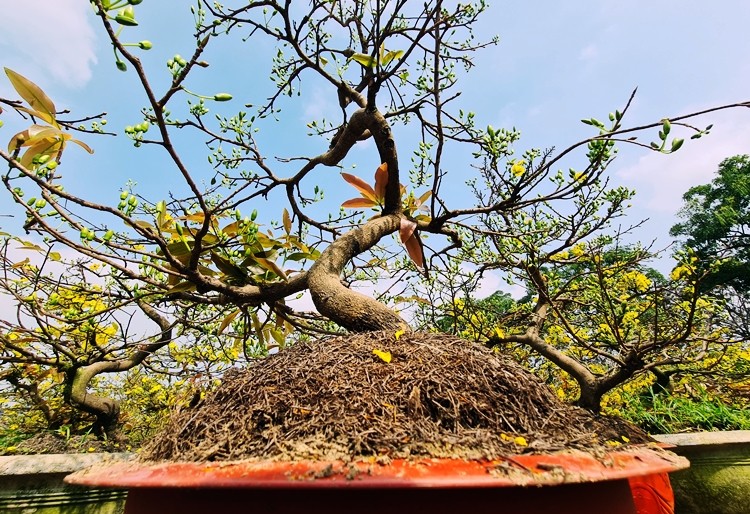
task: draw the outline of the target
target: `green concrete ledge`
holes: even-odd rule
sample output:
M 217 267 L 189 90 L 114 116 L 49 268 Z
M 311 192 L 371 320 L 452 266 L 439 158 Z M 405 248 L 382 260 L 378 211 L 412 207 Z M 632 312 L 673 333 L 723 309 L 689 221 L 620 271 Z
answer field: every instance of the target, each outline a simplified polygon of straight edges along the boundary
M 98 464 L 109 462 L 118 462 L 132 458 L 132 454 L 93 454 L 29 455 L 0 457 L 0 512 L 10 514 L 119 514 L 123 512 L 126 495 L 125 490 L 95 489 L 72 486 L 63 483 L 63 478 L 70 473 Z
M 690 462 L 690 468 L 670 475 L 675 494 L 676 514 L 750 514 L 750 431 L 727 431 L 664 435 L 654 436 L 660 442 L 675 446 L 669 450 L 687 458 Z

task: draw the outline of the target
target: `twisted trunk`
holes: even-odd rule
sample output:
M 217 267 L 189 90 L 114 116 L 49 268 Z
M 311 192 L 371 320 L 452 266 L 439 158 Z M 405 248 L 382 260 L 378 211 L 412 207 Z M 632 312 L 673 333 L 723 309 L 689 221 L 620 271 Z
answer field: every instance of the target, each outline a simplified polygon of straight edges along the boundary
M 314 303 L 320 313 L 350 331 L 361 332 L 383 330 L 409 330 L 408 325 L 399 315 L 381 303 L 369 297 L 345 287 L 341 282 L 341 273 L 351 259 L 375 245 L 381 238 L 398 230 L 400 225 L 400 215 L 392 214 L 374 219 L 340 237 L 325 250 L 309 271 L 308 278 L 309 289 Z

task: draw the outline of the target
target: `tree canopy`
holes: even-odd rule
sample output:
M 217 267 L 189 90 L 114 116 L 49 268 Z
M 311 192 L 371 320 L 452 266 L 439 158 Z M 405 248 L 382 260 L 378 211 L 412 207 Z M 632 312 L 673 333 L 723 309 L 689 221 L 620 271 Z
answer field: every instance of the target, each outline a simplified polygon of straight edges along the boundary
M 732 316 L 730 321 L 733 330 L 746 339 L 750 338 L 750 333 L 747 328 L 750 317 L 750 155 L 739 155 L 726 159 L 720 163 L 716 176 L 711 183 L 692 187 L 683 195 L 684 205 L 679 214 L 682 220 L 670 229 L 673 236 L 681 238 L 682 249 L 695 257 L 697 262 L 706 270 L 711 270 L 706 287 L 718 289 L 727 302 L 728 311 Z

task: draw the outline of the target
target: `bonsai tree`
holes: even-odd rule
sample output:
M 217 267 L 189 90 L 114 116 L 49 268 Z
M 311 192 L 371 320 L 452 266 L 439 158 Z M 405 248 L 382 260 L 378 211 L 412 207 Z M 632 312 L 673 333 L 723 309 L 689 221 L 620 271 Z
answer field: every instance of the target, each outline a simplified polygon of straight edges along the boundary
M 405 247 L 411 272 L 425 275 L 485 229 L 477 227 L 491 219 L 511 220 L 505 228 L 515 230 L 517 221 L 532 219 L 541 206 L 565 206 L 594 194 L 598 198 L 577 217 L 576 241 L 597 232 L 602 212 L 617 208 L 628 195 L 619 189 L 607 191 L 605 174 L 619 141 L 667 154 L 678 150 L 685 140 L 677 132 L 699 137 L 707 132 L 686 123 L 699 114 L 749 104 L 739 103 L 630 128 L 624 124 L 630 103 L 610 114 L 608 125 L 594 118 L 583 121 L 593 129 L 592 136 L 555 154 L 535 149 L 517 150 L 519 132 L 478 125 L 477 114 L 460 108 L 458 80 L 472 69 L 472 53 L 497 41 L 476 42 L 472 28 L 487 6 L 482 1 L 449 5 L 435 0 L 418 5 L 404 2 L 314 2 L 304 7 L 276 2 L 251 2 L 236 8 L 204 1 L 194 7 L 194 47 L 187 58 L 176 54 L 165 62 L 170 79 L 164 84 L 140 58 L 154 43 L 128 40 L 141 15 L 148 16 L 148 1 L 92 0 L 93 9 L 113 49 L 115 67 L 133 77 L 145 103 L 139 108 L 118 100 L 134 123 L 119 128 L 134 145 L 134 160 L 148 146 L 163 153 L 159 183 L 143 191 L 128 182 L 110 202 L 85 196 L 68 187 L 62 175 L 69 152 L 92 151 L 109 129 L 102 114 L 69 120 L 37 84 L 7 68 L 6 73 L 20 99 L 0 99 L 7 115 L 15 111 L 25 121 L 0 156 L 9 166 L 1 178 L 9 196 L 26 214 L 24 229 L 106 268 L 110 280 L 160 328 L 151 345 L 167 344 L 172 318 L 187 326 L 198 326 L 203 309 L 218 308 L 224 313 L 213 335 L 231 331 L 246 346 L 250 338 L 265 347 L 283 344 L 295 331 L 322 330 L 314 316 L 295 310 L 286 300 L 307 290 L 320 317 L 348 331 L 409 331 L 409 324 L 391 307 L 349 287 L 343 275 L 381 277 L 393 260 L 382 257 L 395 251 L 390 236 L 395 235 Z M 211 73 L 211 51 L 223 39 L 236 37 L 255 47 L 273 47 L 269 73 L 273 88 L 262 99 L 247 98 L 241 86 L 224 75 L 210 80 L 222 87 L 205 95 L 194 92 L 200 76 Z M 313 143 L 275 146 L 263 137 L 264 130 L 298 105 L 308 83 L 320 88 L 339 106 L 338 120 L 316 119 L 301 127 L 288 126 L 290 136 L 310 131 Z M 321 206 L 328 194 L 322 185 L 332 169 L 348 169 L 340 175 L 360 196 Z M 479 199 L 455 204 L 455 174 L 469 180 Z M 562 161 L 577 156 L 580 161 L 567 175 L 557 170 Z M 361 159 L 370 169 L 363 178 L 348 171 Z M 414 163 L 408 171 L 398 153 L 412 150 Z M 131 363 L 141 349 L 128 343 L 124 359 Z M 465 163 L 459 174 L 445 162 L 448 155 Z M 495 241 L 515 241 L 512 232 L 497 232 Z M 654 131 L 654 142 L 640 142 L 638 134 Z M 197 140 L 205 143 L 206 152 L 197 159 Z

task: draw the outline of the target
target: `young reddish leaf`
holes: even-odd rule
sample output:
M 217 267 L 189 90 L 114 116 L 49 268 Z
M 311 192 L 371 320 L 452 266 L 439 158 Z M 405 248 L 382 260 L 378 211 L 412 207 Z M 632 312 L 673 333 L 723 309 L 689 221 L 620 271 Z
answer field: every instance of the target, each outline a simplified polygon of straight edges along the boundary
M 94 154 L 94 150 L 91 148 L 85 143 L 79 140 L 67 137 L 64 139 L 70 139 L 71 142 L 76 144 L 81 147 L 85 150 L 90 154 Z
M 283 226 L 286 233 L 286 234 L 290 234 L 291 230 L 291 219 L 288 210 L 284 207 L 282 216 L 283 222 Z
M 221 232 L 230 237 L 234 237 L 237 236 L 238 231 L 240 223 L 238 221 L 234 221 L 221 229 Z
M 346 201 L 342 203 L 341 207 L 346 208 L 365 208 L 374 207 L 378 205 L 376 201 L 366 198 L 355 198 Z
M 28 146 L 34 142 L 34 138 L 44 131 L 53 130 L 49 127 L 35 124 L 24 130 L 14 135 L 9 142 L 8 147 L 8 153 L 13 153 L 18 147 Z
M 240 312 L 239 308 L 225 317 L 222 321 L 217 332 L 217 335 L 221 335 L 229 325 L 236 317 Z
M 41 119 L 57 127 L 58 126 L 55 120 L 56 110 L 53 102 L 37 85 L 21 75 L 6 67 L 4 70 L 16 92 L 29 104 L 32 109 L 36 111 Z
M 377 169 L 375 173 L 375 195 L 377 200 L 382 201 L 385 197 L 386 188 L 388 181 L 388 168 L 387 163 L 382 163 Z
M 374 201 L 376 201 L 376 196 L 375 192 L 372 187 L 360 178 L 350 174 L 346 173 L 341 173 L 341 174 L 345 181 L 346 181 L 357 189 L 364 197 Z
M 15 109 L 24 112 L 34 117 L 47 122 L 48 115 L 37 111 L 33 109 L 18 105 L 13 108 Z
M 263 268 L 274 273 L 282 279 L 287 282 L 288 278 L 286 274 L 276 263 L 271 260 L 263 258 L 256 258 L 255 261 Z
M 400 239 L 402 243 L 406 244 L 406 241 L 410 239 L 414 233 L 417 227 L 417 223 L 405 217 L 402 217 L 400 221 Z
M 416 203 L 417 207 L 419 207 L 423 205 L 430 197 L 432 195 L 432 191 L 428 190 L 418 198 Z
M 60 142 L 70 138 L 71 137 L 58 129 L 51 127 L 45 127 L 44 130 L 36 131 L 33 134 L 29 132 L 29 137 L 22 142 L 20 146 L 32 146 L 42 141 L 53 142 Z
M 177 218 L 180 220 L 183 220 L 191 222 L 199 223 L 203 223 L 205 218 L 205 214 L 201 212 L 191 214 Z
M 421 243 L 417 234 L 414 234 L 404 243 L 408 254 L 412 261 L 413 261 L 417 268 L 421 269 L 425 268 L 424 264 L 424 260 L 423 249 Z

